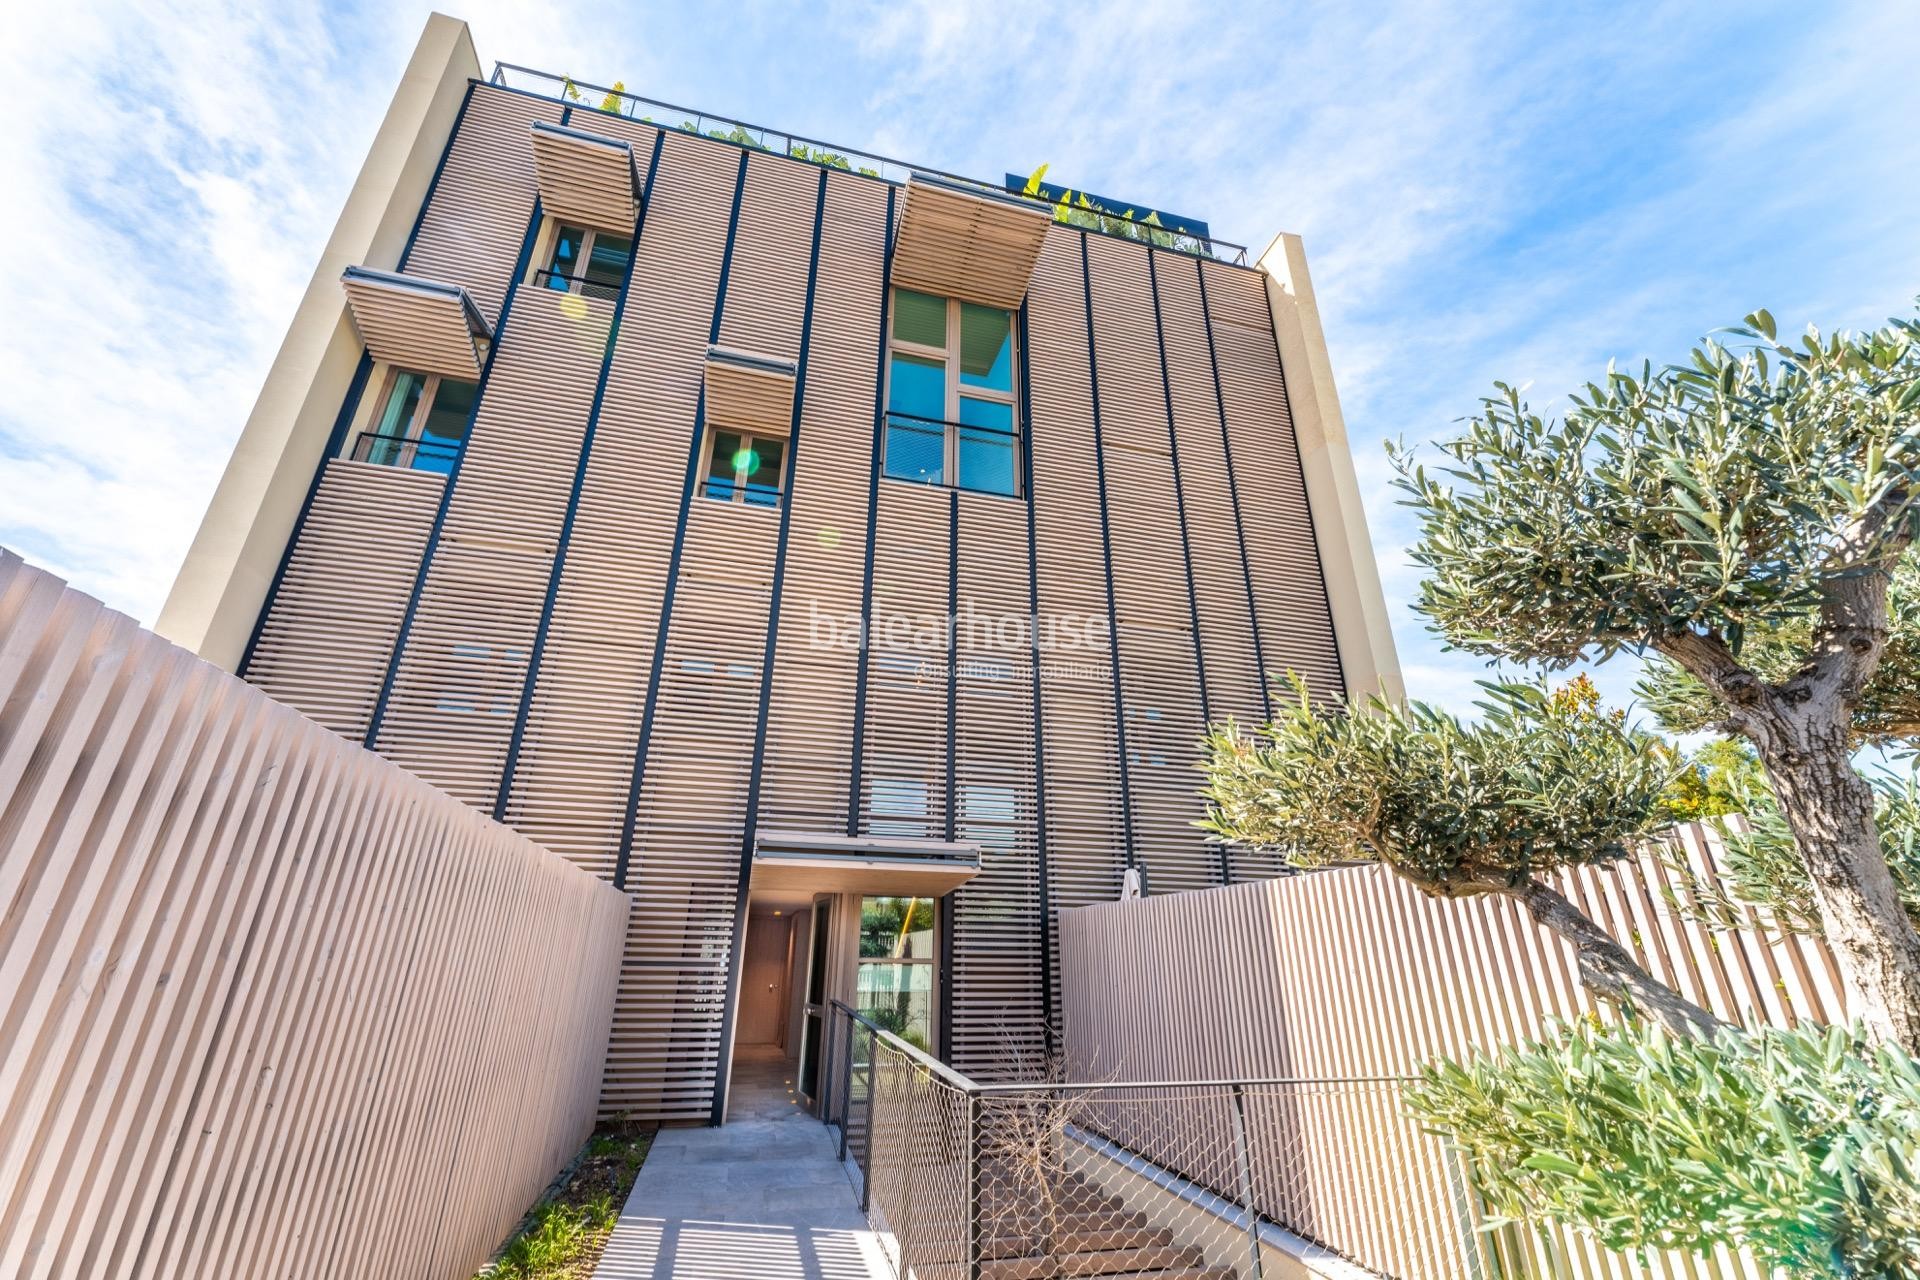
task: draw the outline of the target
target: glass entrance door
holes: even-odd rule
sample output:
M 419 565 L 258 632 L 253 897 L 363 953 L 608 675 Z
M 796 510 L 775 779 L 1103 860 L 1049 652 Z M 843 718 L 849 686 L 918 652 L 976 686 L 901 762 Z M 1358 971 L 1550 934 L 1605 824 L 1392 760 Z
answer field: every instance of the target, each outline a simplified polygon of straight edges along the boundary
M 819 1111 L 820 1069 L 823 1040 L 828 1023 L 827 962 L 829 951 L 829 926 L 834 899 L 821 896 L 814 901 L 810 933 L 799 1065 L 799 1090 L 810 1110 Z

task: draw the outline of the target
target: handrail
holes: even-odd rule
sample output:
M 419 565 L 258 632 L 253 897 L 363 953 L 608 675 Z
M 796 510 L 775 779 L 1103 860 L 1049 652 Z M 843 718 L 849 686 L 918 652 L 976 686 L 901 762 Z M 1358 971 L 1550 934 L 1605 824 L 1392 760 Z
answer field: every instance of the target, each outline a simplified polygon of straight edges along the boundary
M 982 1086 L 879 1024 L 837 998 L 830 1001 L 830 1007 L 843 1011 L 855 1023 L 864 1027 L 932 1073 L 970 1094 L 980 1091 Z
M 589 94 L 615 98 L 627 109 L 611 113 L 663 128 L 747 146 L 830 168 L 854 172 L 901 187 L 916 174 L 953 183 L 997 197 L 1025 201 L 1051 212 L 1056 205 L 994 183 L 740 120 L 521 65 L 496 61 L 489 84 L 575 106 Z M 1248 247 L 1211 236 L 1197 237 L 1120 213 L 1101 210 L 1073 210 L 1104 221 L 1140 228 L 1141 235 L 1109 231 L 1098 225 L 1076 228 L 1243 267 L 1248 265 Z M 508 72 L 575 91 L 574 99 L 509 84 Z M 679 126 L 638 114 L 639 106 L 680 115 L 685 123 Z M 708 123 L 727 127 L 727 132 L 707 131 Z M 780 148 L 769 144 L 768 137 L 782 141 Z M 587 103 L 584 110 L 603 110 Z
M 392 458 L 410 458 L 416 456 L 450 460 L 460 454 L 464 447 L 464 440 L 448 440 L 432 437 L 370 431 L 363 431 L 354 438 L 351 460 L 359 462 L 373 462 L 370 456 L 379 444 L 390 447 Z M 391 460 L 374 465 L 396 465 Z

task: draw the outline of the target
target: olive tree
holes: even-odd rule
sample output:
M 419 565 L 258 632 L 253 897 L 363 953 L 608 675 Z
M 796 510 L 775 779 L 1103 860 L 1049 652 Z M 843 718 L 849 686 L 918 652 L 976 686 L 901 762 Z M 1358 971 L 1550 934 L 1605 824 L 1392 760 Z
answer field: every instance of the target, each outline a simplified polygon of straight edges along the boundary
M 1205 739 L 1208 812 L 1199 825 L 1215 840 L 1274 849 L 1296 865 L 1309 867 L 1361 860 L 1377 861 L 1430 897 L 1453 898 L 1494 895 L 1516 900 L 1536 922 L 1573 944 L 1583 987 L 1604 1000 L 1651 1016 L 1678 1032 L 1711 1032 L 1716 1020 L 1650 975 L 1617 941 L 1547 881 L 1555 871 L 1623 859 L 1668 822 L 1663 798 L 1680 762 L 1658 738 L 1597 709 L 1589 687 L 1577 685 L 1554 693 L 1534 685 L 1488 682 L 1479 720 L 1470 723 L 1420 702 L 1318 709 L 1295 678 L 1294 695 L 1256 735 L 1245 735 L 1232 723 L 1212 728 Z
M 1767 1264 L 1797 1277 L 1828 1276 L 1850 1280 L 1920 1280 L 1920 1063 L 1895 1046 L 1871 1043 L 1856 1028 L 1724 1029 L 1709 1037 L 1669 1037 L 1643 1024 L 1584 1021 L 1552 1027 L 1544 1040 L 1427 1066 L 1407 1097 L 1414 1111 L 1458 1144 L 1491 1211 L 1505 1220 L 1555 1219 L 1580 1225 L 1612 1249 L 1749 1249 Z
M 1878 677 L 1893 637 L 1889 589 L 1915 536 L 1920 479 L 1920 326 L 1901 320 L 1873 333 L 1779 341 L 1772 318 L 1760 311 L 1734 332 L 1735 342 L 1705 341 L 1682 366 L 1609 374 L 1576 394 L 1560 420 L 1544 419 L 1504 384 L 1459 436 L 1439 446 L 1447 461 L 1431 470 L 1397 450 L 1401 486 L 1424 526 L 1412 557 L 1426 569 L 1418 606 L 1457 649 L 1556 668 L 1625 651 L 1655 654 L 1695 682 L 1718 728 L 1753 744 L 1805 866 L 1815 905 L 1853 1006 L 1874 1034 L 1920 1051 L 1920 943 L 1880 849 L 1873 791 L 1852 765 L 1857 719 L 1880 697 Z

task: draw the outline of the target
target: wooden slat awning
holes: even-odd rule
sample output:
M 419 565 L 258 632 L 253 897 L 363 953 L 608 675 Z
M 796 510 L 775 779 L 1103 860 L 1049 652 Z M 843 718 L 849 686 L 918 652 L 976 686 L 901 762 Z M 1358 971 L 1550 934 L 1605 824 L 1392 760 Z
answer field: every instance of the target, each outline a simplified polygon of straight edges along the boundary
M 911 896 L 940 896 L 979 874 L 981 849 L 977 843 L 795 831 L 761 831 L 756 834 L 752 886 L 756 891 L 841 892 Z
M 891 283 L 912 289 L 1013 310 L 1025 297 L 1052 215 L 1047 205 L 1015 195 L 916 174 L 908 182 L 896 242 Z
M 531 143 L 534 156 L 537 186 L 544 211 L 563 220 L 609 231 L 625 231 L 635 223 L 640 195 L 640 181 L 632 149 L 626 141 L 538 121 L 531 124 Z
M 468 381 L 478 380 L 481 370 L 480 341 L 490 339 L 488 323 L 464 288 L 436 281 L 352 265 L 341 280 L 353 321 L 373 358 L 416 372 L 439 374 Z
M 712 345 L 708 348 L 704 371 L 707 420 L 713 424 L 769 433 L 784 433 L 790 429 L 796 387 L 797 369 L 795 362 Z

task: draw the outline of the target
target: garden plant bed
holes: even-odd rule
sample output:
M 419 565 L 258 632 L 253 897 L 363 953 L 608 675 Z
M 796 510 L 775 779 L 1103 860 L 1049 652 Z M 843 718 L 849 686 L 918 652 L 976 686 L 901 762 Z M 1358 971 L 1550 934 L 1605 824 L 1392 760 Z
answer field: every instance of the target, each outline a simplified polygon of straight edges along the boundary
M 649 1149 L 657 1126 L 624 1120 L 600 1123 L 575 1159 L 528 1212 L 491 1263 L 479 1273 L 475 1280 L 587 1280 L 591 1277 Z

